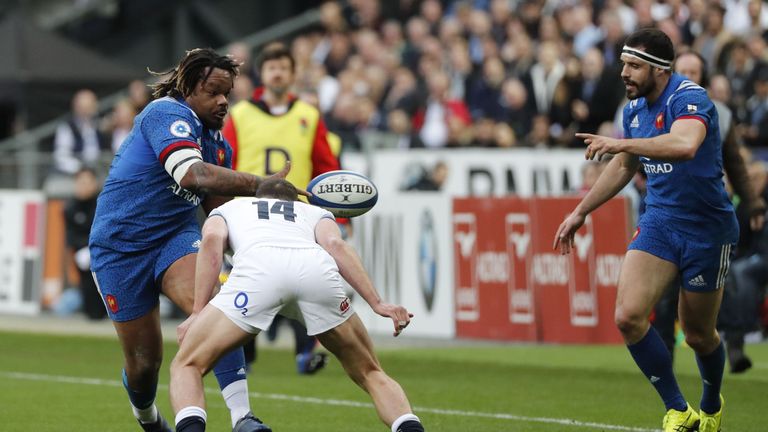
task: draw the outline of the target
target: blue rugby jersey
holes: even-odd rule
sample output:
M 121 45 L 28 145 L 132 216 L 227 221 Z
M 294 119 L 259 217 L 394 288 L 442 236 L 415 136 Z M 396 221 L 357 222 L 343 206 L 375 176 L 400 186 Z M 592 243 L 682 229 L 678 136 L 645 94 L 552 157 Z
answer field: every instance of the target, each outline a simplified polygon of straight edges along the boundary
M 667 86 L 660 97 L 650 107 L 644 97 L 632 100 L 624 107 L 623 124 L 625 138 L 648 138 L 668 133 L 675 120 L 689 118 L 701 121 L 706 128 L 706 136 L 693 159 L 685 161 L 666 161 L 640 157 L 647 175 L 646 213 L 653 213 L 648 217 L 659 217 L 671 227 L 702 241 L 721 243 L 736 242 L 738 235 L 738 227 L 731 203 L 726 193 L 723 181 L 722 151 L 717 111 L 703 88 L 677 74 L 672 74 Z
M 206 128 L 187 104 L 182 100 L 169 97 L 164 97 L 149 104 L 136 118 L 132 129 L 113 160 L 103 190 L 98 198 L 95 218 L 90 239 L 91 244 L 121 252 L 132 252 L 145 250 L 154 247 L 166 237 L 193 224 L 197 227 L 196 210 L 203 197 L 180 187 L 164 167 L 166 159 L 177 150 L 188 148 L 200 149 L 204 162 L 231 168 L 232 150 L 219 131 Z

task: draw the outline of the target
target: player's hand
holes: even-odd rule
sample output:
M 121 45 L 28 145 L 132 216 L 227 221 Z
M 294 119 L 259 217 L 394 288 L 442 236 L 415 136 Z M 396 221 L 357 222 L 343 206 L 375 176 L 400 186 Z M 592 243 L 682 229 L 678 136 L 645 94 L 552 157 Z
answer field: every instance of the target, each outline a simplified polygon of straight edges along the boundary
M 752 204 L 750 210 L 750 227 L 753 232 L 761 231 L 765 223 L 765 215 L 767 207 L 765 201 L 762 197 L 758 197 Z
M 574 238 L 576 231 L 585 223 L 586 216 L 580 214 L 575 212 L 571 212 L 560 225 L 556 233 L 553 244 L 553 250 L 560 249 L 562 255 L 570 253 L 570 251 L 574 246 Z
M 198 315 L 195 313 L 193 313 L 183 322 L 177 327 L 177 339 L 180 346 L 188 330 L 197 317 Z
M 393 322 L 395 330 L 393 336 L 397 337 L 409 324 L 413 314 L 409 313 L 403 306 L 385 303 L 380 303 L 373 308 L 374 311 L 381 316 L 391 318 Z
M 265 178 L 276 178 L 285 179 L 291 169 L 291 161 L 286 161 L 285 165 L 282 170 Z M 308 197 L 312 195 L 305 190 L 297 187 L 297 191 L 299 195 L 302 195 Z
M 616 154 L 622 152 L 621 144 L 621 140 L 609 137 L 596 135 L 585 133 L 576 133 L 575 136 L 580 139 L 583 139 L 587 147 L 585 154 L 585 158 L 588 160 L 595 160 L 600 161 L 603 155 L 608 154 Z

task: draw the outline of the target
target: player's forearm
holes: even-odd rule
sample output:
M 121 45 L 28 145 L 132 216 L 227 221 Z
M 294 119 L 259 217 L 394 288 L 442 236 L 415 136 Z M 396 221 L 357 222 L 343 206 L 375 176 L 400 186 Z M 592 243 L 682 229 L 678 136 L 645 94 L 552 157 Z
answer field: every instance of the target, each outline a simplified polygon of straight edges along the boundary
M 601 174 L 593 186 L 578 205 L 574 211 L 579 214 L 586 215 L 590 213 L 621 191 L 627 185 L 634 175 L 638 165 L 633 163 L 634 157 L 626 154 L 619 154 L 610 161 Z
M 223 257 L 223 248 L 213 239 L 204 237 L 197 256 L 196 264 L 195 281 L 193 313 L 199 313 L 210 300 L 217 285 Z
M 382 301 L 367 274 L 358 255 L 350 245 L 342 240 L 334 242 L 326 248 L 336 262 L 339 268 L 339 272 L 355 291 L 372 307 Z
M 622 151 L 636 155 L 654 159 L 674 161 L 679 160 L 690 160 L 694 158 L 699 146 L 689 140 L 676 134 L 668 133 L 659 136 L 647 138 L 634 138 L 622 140 Z
M 180 186 L 194 192 L 204 194 L 211 194 L 229 196 L 253 196 L 262 178 L 247 173 L 239 172 L 203 162 L 193 164 L 180 183 Z

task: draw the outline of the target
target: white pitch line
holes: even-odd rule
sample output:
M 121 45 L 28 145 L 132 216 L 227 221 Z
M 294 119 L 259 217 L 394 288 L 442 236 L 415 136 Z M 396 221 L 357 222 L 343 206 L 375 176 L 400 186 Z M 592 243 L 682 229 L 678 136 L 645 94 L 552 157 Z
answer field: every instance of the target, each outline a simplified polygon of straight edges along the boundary
M 414 411 L 443 415 L 486 418 L 535 423 L 555 424 L 574 427 L 585 427 L 606 430 L 637 432 L 658 432 L 657 429 L 642 428 L 592 422 L 587 422 L 569 419 L 523 416 L 505 413 L 494 413 L 458 410 L 423 407 L 414 407 Z M 0 371 L 0 377 L 22 380 L 41 381 L 87 385 L 118 387 L 122 387 L 122 382 L 115 380 L 29 373 L 6 371 Z M 271 393 L 249 392 L 250 397 L 265 399 L 290 401 L 300 403 L 306 403 L 322 405 L 341 406 L 373 409 L 372 403 L 347 400 L 331 399 Z M 206 393 L 219 394 L 219 389 L 205 388 Z M 168 386 L 160 384 L 158 388 L 167 390 Z

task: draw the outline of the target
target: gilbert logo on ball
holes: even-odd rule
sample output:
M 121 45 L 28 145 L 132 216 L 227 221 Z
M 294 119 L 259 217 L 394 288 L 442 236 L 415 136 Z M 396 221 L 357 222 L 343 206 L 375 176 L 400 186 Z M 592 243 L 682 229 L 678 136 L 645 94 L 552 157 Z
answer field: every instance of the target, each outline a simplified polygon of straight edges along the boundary
M 307 188 L 312 195 L 309 199 L 309 203 L 325 208 L 336 216 L 346 218 L 358 216 L 367 212 L 376 204 L 378 197 L 378 191 L 373 182 L 364 175 L 356 172 L 344 170 L 337 170 L 324 173 L 311 180 Z

